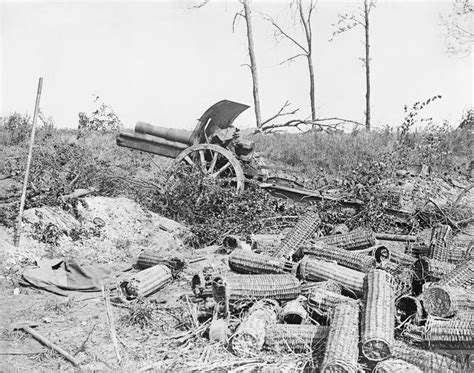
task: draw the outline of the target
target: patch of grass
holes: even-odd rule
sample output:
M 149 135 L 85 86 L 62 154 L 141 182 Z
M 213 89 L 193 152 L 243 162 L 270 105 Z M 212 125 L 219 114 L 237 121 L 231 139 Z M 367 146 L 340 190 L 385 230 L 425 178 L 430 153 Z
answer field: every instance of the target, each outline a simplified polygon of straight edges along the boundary
M 145 298 L 140 298 L 142 299 L 138 299 L 133 303 L 131 303 L 127 314 L 121 317 L 120 320 L 121 323 L 126 326 L 138 326 L 143 329 L 148 327 L 152 324 L 155 314 L 155 307 L 152 302 Z

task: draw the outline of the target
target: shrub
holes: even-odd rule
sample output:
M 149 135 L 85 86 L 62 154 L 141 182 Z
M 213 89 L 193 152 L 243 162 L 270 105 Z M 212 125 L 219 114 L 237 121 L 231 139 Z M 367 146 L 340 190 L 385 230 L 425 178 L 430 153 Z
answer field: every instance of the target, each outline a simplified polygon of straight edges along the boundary
M 1 123 L 2 131 L 2 135 L 0 138 L 3 145 L 17 145 L 27 140 L 30 136 L 32 125 L 30 116 L 27 114 L 21 114 L 16 112 L 2 119 Z

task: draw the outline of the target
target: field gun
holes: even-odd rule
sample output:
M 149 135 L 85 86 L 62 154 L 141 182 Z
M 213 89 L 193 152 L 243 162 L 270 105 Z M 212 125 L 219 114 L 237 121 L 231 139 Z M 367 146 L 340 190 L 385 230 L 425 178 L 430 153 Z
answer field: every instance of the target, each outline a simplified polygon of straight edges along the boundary
M 137 122 L 134 132 L 121 132 L 117 138 L 117 145 L 155 154 L 174 159 L 178 162 L 185 162 L 192 166 L 199 166 L 205 174 L 236 187 L 238 192 L 243 191 L 246 179 L 265 179 L 265 174 L 259 168 L 257 160 L 258 156 L 254 151 L 254 143 L 240 138 L 238 129 L 231 125 L 236 117 L 250 106 L 223 99 L 209 108 L 199 119 L 193 131 L 162 127 L 142 122 Z
M 347 207 L 358 209 L 363 203 L 358 200 L 346 200 L 316 191 L 304 188 L 297 178 L 272 174 L 268 172 L 274 168 L 265 165 L 259 156 L 254 150 L 254 142 L 240 138 L 238 129 L 231 124 L 244 111 L 250 106 L 227 100 L 222 100 L 211 106 L 199 119 L 193 131 L 162 127 L 142 122 L 137 122 L 134 132 L 121 132 L 117 138 L 117 145 L 155 154 L 174 159 L 178 162 L 184 162 L 192 166 L 198 166 L 205 174 L 216 179 L 220 184 L 235 187 L 238 193 L 242 192 L 245 186 L 245 182 L 252 180 L 256 182 L 264 189 L 275 195 L 293 199 L 298 202 L 308 202 L 316 200 L 326 200 L 340 203 Z M 397 210 L 397 214 L 406 215 L 405 211 Z

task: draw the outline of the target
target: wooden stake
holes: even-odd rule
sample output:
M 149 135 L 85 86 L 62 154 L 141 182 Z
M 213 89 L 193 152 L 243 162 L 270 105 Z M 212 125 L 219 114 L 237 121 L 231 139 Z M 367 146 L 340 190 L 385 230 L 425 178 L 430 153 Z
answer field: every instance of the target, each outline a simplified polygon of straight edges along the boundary
M 118 343 L 118 339 L 116 331 L 112 309 L 110 302 L 109 288 L 106 289 L 102 284 L 102 292 L 106 311 L 107 321 L 109 328 L 109 332 L 114 348 L 115 353 L 119 364 L 121 363 L 121 357 L 119 348 Z
M 19 247 L 22 225 L 22 216 L 24 208 L 29 175 L 33 149 L 34 143 L 35 132 L 37 119 L 39 111 L 39 106 L 42 88 L 43 79 L 41 76 L 39 79 L 33 119 L 31 135 L 30 139 L 28 156 L 27 161 L 25 174 L 22 193 L 20 202 L 20 206 L 16 229 L 14 236 L 14 246 Z

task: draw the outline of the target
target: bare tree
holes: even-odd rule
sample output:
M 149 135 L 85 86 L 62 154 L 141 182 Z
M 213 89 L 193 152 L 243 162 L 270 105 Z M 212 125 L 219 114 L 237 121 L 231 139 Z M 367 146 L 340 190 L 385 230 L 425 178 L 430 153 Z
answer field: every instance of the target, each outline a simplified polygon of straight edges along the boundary
M 333 34 L 333 38 L 338 35 L 358 26 L 363 26 L 365 39 L 364 37 L 365 56 L 363 59 L 365 68 L 366 82 L 366 96 L 365 123 L 366 130 L 370 131 L 371 127 L 371 110 L 370 99 L 371 95 L 370 84 L 370 43 L 369 39 L 370 31 L 370 12 L 373 7 L 375 7 L 375 0 L 364 0 L 363 9 L 360 9 L 358 13 L 348 14 L 350 13 L 343 14 L 339 14 L 339 19 L 335 26 L 337 27 Z
M 448 53 L 455 55 L 462 56 L 470 55 L 472 46 L 474 39 L 473 23 L 474 5 L 471 0 L 454 0 L 452 6 L 452 10 L 447 17 L 441 17 L 445 30 L 445 36 Z
M 281 62 L 281 64 L 292 61 L 300 57 L 305 57 L 307 62 L 308 67 L 310 88 L 309 90 L 311 109 L 311 120 L 316 121 L 317 117 L 316 112 L 315 89 L 315 76 L 312 57 L 312 41 L 313 37 L 311 23 L 312 16 L 317 4 L 317 0 L 310 0 L 307 6 L 305 6 L 303 0 L 296 0 L 292 3 L 296 6 L 297 15 L 299 22 L 303 29 L 305 38 L 304 42 L 300 42 L 281 27 L 272 17 L 265 15 L 264 18 L 272 24 L 275 29 L 276 36 L 286 39 L 294 45 L 301 52 Z
M 247 37 L 249 56 L 250 62 L 249 67 L 251 72 L 253 87 L 253 92 L 254 106 L 257 128 L 260 129 L 262 125 L 261 112 L 259 94 L 258 76 L 257 69 L 257 65 L 254 46 L 252 26 L 251 15 L 251 11 L 249 3 L 249 0 L 242 0 L 240 1 L 243 6 L 243 10 L 235 16 L 241 16 L 245 18 L 247 30 Z
M 257 66 L 253 36 L 251 13 L 250 0 L 240 0 L 240 2 L 243 6 L 243 9 L 235 14 L 233 24 L 233 32 L 237 18 L 240 17 L 244 18 L 246 23 L 246 30 L 250 63 L 245 65 L 250 68 L 252 78 L 254 107 L 257 127 L 259 129 L 262 127 L 261 110 L 259 95 L 258 75 L 257 70 Z M 192 6 L 194 9 L 203 7 L 211 1 L 209 0 L 203 0 Z

